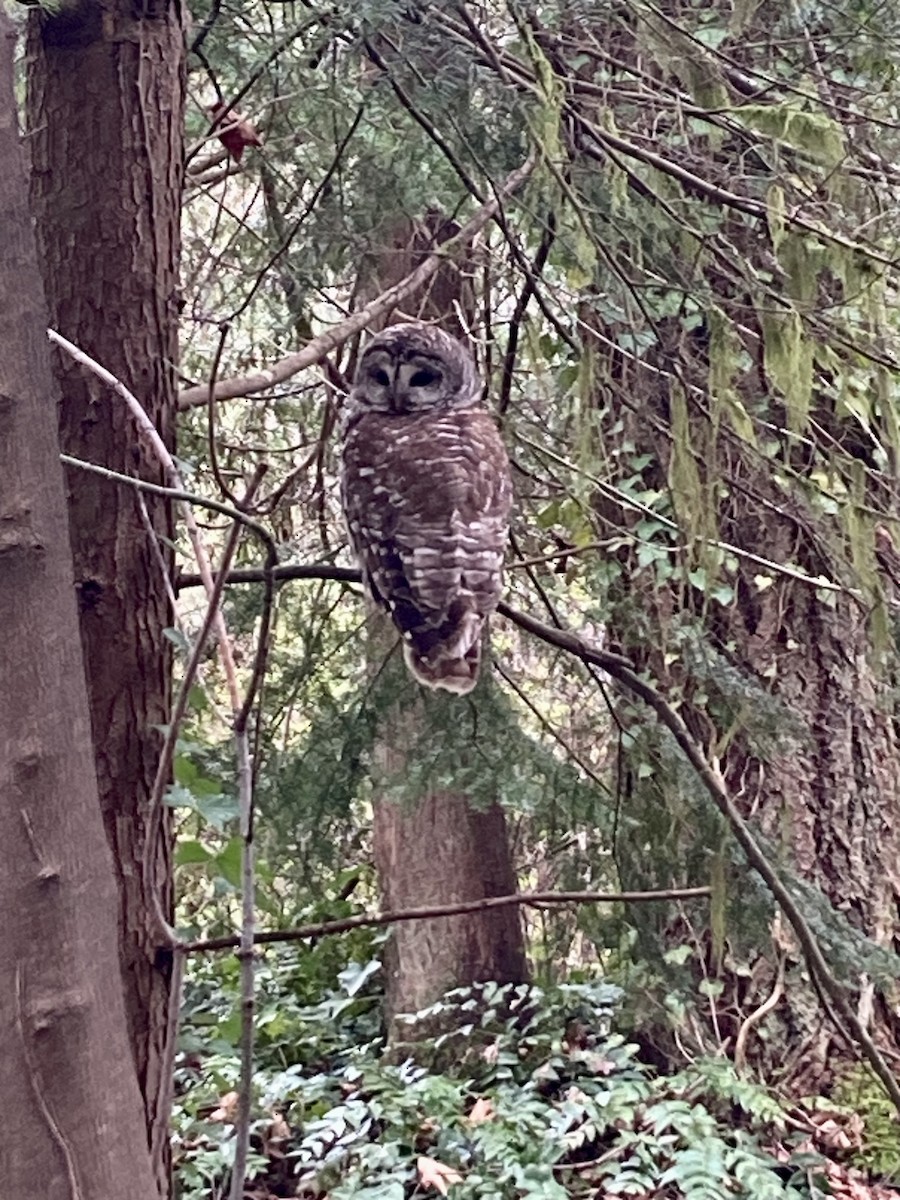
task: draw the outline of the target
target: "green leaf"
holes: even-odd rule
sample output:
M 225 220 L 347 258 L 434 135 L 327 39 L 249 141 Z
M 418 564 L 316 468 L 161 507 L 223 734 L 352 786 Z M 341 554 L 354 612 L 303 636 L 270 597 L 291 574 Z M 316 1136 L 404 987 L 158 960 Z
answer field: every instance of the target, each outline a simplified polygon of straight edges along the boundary
M 239 835 L 231 838 L 223 850 L 214 857 L 212 864 L 220 876 L 233 887 L 239 888 L 241 880 L 241 860 L 243 840 Z
M 179 840 L 176 846 L 174 860 L 176 865 L 185 865 L 201 863 L 206 863 L 214 858 L 214 854 L 198 841 L 194 840 Z
M 352 962 L 343 970 L 339 972 L 338 978 L 344 990 L 349 997 L 355 996 L 365 985 L 370 978 L 381 970 L 381 962 L 377 959 L 373 959 L 363 964 Z
M 184 654 L 189 653 L 191 646 L 190 641 L 181 630 L 173 627 L 167 627 L 163 629 L 163 636 L 175 646 L 177 650 Z
M 173 773 L 176 783 L 181 785 L 195 795 L 218 795 L 221 791 L 221 785 L 216 781 L 202 774 L 200 770 L 190 757 L 183 753 L 177 753 L 174 760 Z M 188 804 L 186 800 L 177 802 Z M 171 793 L 176 790 L 170 789 Z
M 203 818 L 204 822 L 221 832 L 226 824 L 238 816 L 238 807 L 236 799 L 217 791 L 209 795 L 198 795 L 179 785 L 172 785 L 166 794 L 165 802 L 169 807 L 189 809 Z
M 715 998 L 721 995 L 724 990 L 724 984 L 721 980 L 715 979 L 702 979 L 698 985 L 698 990 L 704 995 L 711 998 Z
M 664 961 L 671 965 L 682 965 L 693 955 L 693 949 L 690 945 L 685 944 L 675 947 L 666 952 L 664 956 Z

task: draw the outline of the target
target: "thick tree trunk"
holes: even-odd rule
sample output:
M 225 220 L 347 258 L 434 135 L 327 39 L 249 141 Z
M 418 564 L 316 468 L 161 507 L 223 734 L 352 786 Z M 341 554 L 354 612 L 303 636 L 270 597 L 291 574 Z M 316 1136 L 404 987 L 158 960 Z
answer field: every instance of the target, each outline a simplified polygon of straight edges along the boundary
M 696 739 L 722 768 L 733 796 L 785 876 L 816 887 L 854 930 L 892 949 L 900 936 L 900 750 L 896 725 L 896 648 L 884 631 L 884 592 L 892 587 L 876 568 L 879 511 L 889 523 L 896 516 L 893 475 L 872 457 L 879 438 L 893 451 L 891 404 L 873 410 L 871 440 L 844 410 L 842 389 L 858 370 L 861 390 L 875 397 L 880 385 L 872 365 L 834 351 L 882 322 L 862 304 L 829 322 L 831 265 L 817 259 L 817 236 L 795 231 L 783 240 L 766 220 L 750 218 L 728 196 L 774 196 L 791 212 L 797 177 L 806 195 L 816 194 L 819 170 L 804 159 L 771 155 L 766 139 L 733 138 L 701 123 L 689 133 L 663 115 L 676 91 L 712 111 L 749 98 L 742 76 L 692 45 L 693 10 L 667 0 L 648 14 L 573 16 L 565 39 L 541 32 L 541 45 L 559 72 L 578 78 L 572 46 L 596 46 L 612 78 L 627 91 L 638 76 L 650 82 L 640 105 L 618 97 L 609 113 L 586 88 L 579 102 L 586 121 L 615 128 L 633 145 L 652 148 L 705 186 L 646 170 L 634 159 L 585 157 L 592 139 L 571 136 L 572 173 L 592 204 L 599 169 L 602 200 L 624 220 L 608 222 L 596 287 L 605 299 L 580 313 L 597 415 L 596 445 L 608 458 L 603 477 L 675 522 L 675 537 L 604 489 L 597 497 L 598 536 L 615 542 L 605 598 L 609 644 L 629 655 L 677 706 Z M 698 1001 L 698 1050 L 728 1049 L 809 1091 L 828 1085 L 844 1047 L 811 990 L 798 947 L 777 916 L 767 931 L 761 918 L 771 912 L 747 887 L 727 832 L 646 715 L 623 703 L 632 748 L 622 754 L 627 817 L 618 824 L 617 864 L 625 887 L 721 879 L 735 870 L 729 910 L 688 909 L 677 922 L 646 910 L 629 914 L 659 950 L 659 936 L 696 951 L 690 965 L 726 987 L 716 1005 Z M 747 15 L 728 52 L 750 72 L 777 79 L 786 61 L 779 39 L 812 35 L 791 9 L 768 3 Z M 881 184 L 847 188 L 839 207 L 803 212 L 826 227 L 867 228 L 883 203 Z M 872 994 L 851 939 L 831 925 L 826 951 L 867 1014 Z M 835 71 L 816 120 L 834 120 L 844 85 Z M 800 905 L 818 935 L 828 927 L 828 914 L 810 890 Z M 897 1031 L 885 1008 L 874 1007 L 876 1037 L 892 1042 Z M 853 159 L 835 167 L 827 182 L 855 179 Z M 783 98 L 752 86 L 754 97 L 782 112 Z M 778 349 L 793 336 L 791 364 L 779 371 Z M 815 588 L 819 577 L 846 585 L 844 595 Z M 645 285 L 652 297 L 638 315 L 632 304 Z M 843 279 L 834 294 L 857 294 Z
M 867 612 L 847 596 L 826 604 L 811 586 L 783 579 L 752 603 L 737 604 L 727 615 L 727 636 L 739 648 L 742 664 L 754 680 L 774 680 L 772 693 L 783 707 L 786 737 L 773 755 L 763 758 L 738 738 L 723 763 L 735 795 L 766 836 L 775 854 L 798 876 L 817 887 L 851 928 L 890 951 L 900 947 L 900 750 L 894 713 L 893 680 L 883 671 Z M 748 1052 L 773 1070 L 788 1072 L 799 1089 L 811 1092 L 831 1084 L 848 1046 L 799 979 L 802 959 L 790 939 L 775 937 L 774 947 L 796 971 L 787 975 L 791 986 L 769 1020 L 768 1041 L 754 1041 Z M 763 525 L 753 520 L 746 507 L 734 530 L 742 546 L 770 555 L 781 540 L 780 561 L 791 561 L 791 531 L 766 515 Z M 858 993 L 860 1013 L 872 1016 L 878 1040 L 896 1046 L 897 1022 L 884 1007 L 874 1006 L 870 982 L 859 972 L 847 972 L 847 983 Z M 772 988 L 775 972 L 772 963 L 759 979 L 766 989 Z M 772 1043 L 793 1048 L 787 1060 L 772 1055 Z M 804 564 L 815 578 L 825 566 L 811 558 Z M 821 926 L 807 903 L 804 907 L 815 929 Z
M 437 906 L 514 893 L 517 889 L 504 813 L 497 803 L 482 811 L 472 808 L 464 796 L 435 791 L 409 806 L 388 801 L 377 803 L 374 810 L 374 851 L 384 908 L 389 911 L 418 906 Z M 393 930 L 386 957 L 388 1016 L 421 1010 L 449 989 L 483 981 L 522 982 L 528 977 L 519 909 L 510 907 L 462 916 L 442 917 L 400 925 Z
M 48 1200 L 107 1200 L 114 1196 L 156 1197 L 141 1095 L 132 1069 L 117 955 L 116 893 L 113 868 L 100 817 L 75 603 L 55 414 L 49 401 L 54 393 L 46 335 L 46 316 L 27 201 L 24 165 L 17 141 L 13 80 L 12 29 L 0 10 L 0 366 L 0 626 L 3 630 L 0 672 L 0 842 L 5 860 L 0 876 L 0 963 L 0 1101 L 4 1115 L 1 1191 L 10 1200 L 40 1195 Z
M 818 592 L 814 586 L 759 564 L 795 564 L 811 580 L 832 574 L 822 540 L 805 535 L 805 514 L 792 515 L 764 466 L 737 471 L 741 487 L 718 501 L 716 537 L 757 557 L 737 559 L 732 580 L 734 601 L 721 605 L 677 578 L 665 587 L 632 553 L 620 552 L 625 568 L 612 596 L 608 626 L 611 645 L 624 651 L 673 700 L 697 740 L 718 760 L 733 796 L 754 828 L 764 835 L 774 866 L 816 888 L 853 930 L 890 951 L 900 945 L 900 820 L 900 758 L 890 648 L 880 648 L 870 612 L 851 597 Z M 694 962 L 704 976 L 718 977 L 727 987 L 700 1051 L 722 1045 L 803 1093 L 827 1089 L 847 1059 L 847 1044 L 825 1015 L 808 982 L 803 957 L 783 921 L 775 920 L 767 936 L 759 927 L 762 908 L 731 888 L 729 916 L 714 933 L 701 905 L 684 921 L 650 932 L 683 945 L 688 928 L 693 946 L 704 948 L 705 960 Z M 623 825 L 616 855 L 623 887 L 661 886 L 674 862 L 681 882 L 711 882 L 711 874 L 730 874 L 729 838 L 713 811 L 696 804 L 670 760 L 660 769 L 661 748 L 643 731 L 625 768 L 631 823 Z M 663 384 L 647 390 L 613 354 L 608 367 L 619 388 L 605 418 L 637 452 L 646 455 L 645 485 L 664 490 L 673 474 L 671 440 L 654 432 L 673 399 Z M 875 1036 L 887 1045 L 896 1043 L 896 1019 L 874 1002 L 871 984 L 860 969 L 847 968 L 854 952 L 833 950 L 847 935 L 839 933 L 824 943 L 837 972 L 858 995 L 861 1013 L 872 1016 Z M 698 491 L 712 484 L 703 450 L 708 435 L 701 415 L 691 437 L 698 457 Z M 808 898 L 801 905 L 814 930 L 821 935 L 824 922 Z M 773 993 L 764 1024 L 745 1020 Z M 622 515 L 600 501 L 600 516 L 621 527 Z M 686 379 L 698 365 L 685 349 L 679 363 Z M 655 759 L 656 770 L 639 779 L 636 763 Z M 629 705 L 622 721 L 639 730 L 642 720 Z M 656 915 L 635 911 L 633 921 L 647 930 Z M 647 852 L 648 844 L 670 848 L 668 860 Z M 748 908 L 755 912 L 756 930 L 747 922 Z
M 179 0 L 141 6 L 126 0 L 83 0 L 62 5 L 59 13 L 32 11 L 28 39 L 28 109 L 32 163 L 32 204 L 52 325 L 114 373 L 138 398 L 170 446 L 174 435 L 178 265 L 184 93 L 184 38 Z M 117 870 L 120 893 L 120 955 L 132 1047 L 140 1084 L 150 1108 L 163 1082 L 159 1077 L 168 988 L 168 970 L 156 961 L 146 931 L 152 888 L 158 888 L 164 912 L 171 908 L 168 831 L 159 849 L 156 881 L 143 878 L 142 861 L 147 799 L 157 765 L 161 726 L 167 722 L 171 659 L 161 630 L 172 622 L 165 581 L 172 527 L 168 504 L 74 469 L 68 473 L 70 525 L 102 811 Z M 162 483 L 161 466 L 140 443 L 123 401 L 82 368 L 58 355 L 54 364 L 61 393 L 61 441 L 66 453 Z

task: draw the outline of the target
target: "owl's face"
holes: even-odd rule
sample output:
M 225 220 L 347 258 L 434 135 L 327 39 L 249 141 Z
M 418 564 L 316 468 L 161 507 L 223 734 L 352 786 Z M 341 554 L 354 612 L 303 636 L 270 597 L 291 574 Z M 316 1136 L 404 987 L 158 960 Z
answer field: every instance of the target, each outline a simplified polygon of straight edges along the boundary
M 439 329 L 425 325 L 407 323 L 392 326 L 377 335 L 367 346 L 360 360 L 350 398 L 355 408 L 387 414 L 410 415 L 437 409 L 456 409 L 476 406 L 480 402 L 481 386 L 472 358 L 462 344 Z

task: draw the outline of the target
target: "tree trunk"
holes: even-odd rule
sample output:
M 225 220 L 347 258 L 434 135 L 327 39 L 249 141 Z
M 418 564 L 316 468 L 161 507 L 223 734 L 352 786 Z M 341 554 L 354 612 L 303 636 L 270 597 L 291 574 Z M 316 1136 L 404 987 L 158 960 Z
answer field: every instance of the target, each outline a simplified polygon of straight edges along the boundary
M 491 738 L 493 705 L 490 679 L 483 677 L 474 691 L 465 697 L 429 692 L 412 681 L 395 649 L 397 635 L 381 613 L 370 616 L 370 651 L 378 669 L 371 696 L 379 730 L 374 755 L 374 856 L 384 910 L 445 905 L 514 893 L 517 887 L 504 811 L 495 799 L 490 759 L 479 750 L 479 739 Z M 516 906 L 392 926 L 385 957 L 387 1018 L 395 1040 L 409 1042 L 435 1034 L 435 1023 L 397 1027 L 395 1017 L 427 1007 L 448 990 L 481 982 L 520 983 L 528 978 L 521 914 Z
M 771 860 L 784 876 L 819 890 L 824 906 L 808 891 L 800 904 L 838 974 L 854 992 L 879 1041 L 895 1046 L 897 1025 L 886 1004 L 875 1003 L 863 943 L 853 943 L 853 932 L 888 950 L 897 949 L 900 894 L 900 748 L 895 717 L 893 649 L 878 625 L 879 597 L 864 591 L 862 570 L 855 584 L 873 609 L 846 595 L 818 591 L 811 581 L 835 577 L 834 546 L 840 535 L 796 493 L 788 503 L 776 471 L 757 456 L 724 449 L 701 406 L 684 405 L 684 381 L 698 392 L 708 370 L 704 337 L 676 335 L 678 382 L 665 377 L 671 360 L 659 355 L 660 377 L 652 384 L 609 347 L 611 330 L 586 309 L 582 321 L 600 335 L 588 348 L 613 386 L 597 397 L 605 444 L 642 457 L 642 487 L 670 496 L 682 530 L 702 533 L 683 553 L 680 569 L 659 575 L 657 562 L 620 549 L 621 575 L 609 592 L 608 625 L 611 646 L 626 653 L 674 703 L 696 739 L 718 763 L 744 815 L 764 838 Z M 718 929 L 699 904 L 665 928 L 658 914 L 634 911 L 630 918 L 649 935 L 644 945 L 691 944 L 697 973 L 726 987 L 694 1051 L 724 1047 L 802 1093 L 826 1090 L 849 1061 L 847 1042 L 829 1021 L 808 982 L 803 956 L 782 920 L 772 921 L 766 934 L 761 896 L 748 893 L 717 813 L 699 803 L 647 720 L 627 702 L 620 717 L 635 735 L 631 751 L 622 758 L 631 821 L 621 825 L 616 857 L 624 888 L 665 886 L 674 863 L 680 884 L 731 878 L 729 915 L 720 910 Z M 760 368 L 748 370 L 741 384 L 746 407 L 779 418 Z M 603 532 L 641 521 L 603 498 L 597 502 Z M 871 559 L 879 538 L 860 521 L 853 553 Z M 727 574 L 704 536 L 741 548 Z M 747 1019 L 773 994 L 764 1023 Z M 710 599 L 716 579 L 733 599 Z M 665 1030 L 646 1031 L 669 1050 Z M 778 563 L 807 576 L 805 581 L 777 570 Z M 668 847 L 667 857 L 647 853 L 648 845 Z M 757 249 L 748 236 L 744 252 L 748 262 Z M 832 419 L 823 408 L 816 415 L 823 427 Z
M 895 1045 L 897 1025 L 887 1006 L 874 1003 L 860 944 L 855 964 L 850 931 L 842 932 L 840 923 L 889 951 L 897 948 L 900 895 L 900 758 L 890 678 L 881 664 L 865 611 L 845 596 L 832 605 L 808 584 L 781 577 L 760 593 L 753 580 L 760 568 L 749 561 L 739 567 L 735 603 L 714 610 L 701 599 L 681 597 L 680 625 L 705 625 L 705 648 L 691 638 L 683 658 L 667 653 L 665 635 L 657 648 L 636 640 L 629 620 L 612 622 L 612 642 L 652 675 L 667 695 L 681 698 L 680 713 L 708 753 L 716 755 L 730 789 L 753 828 L 763 835 L 768 856 L 783 875 L 814 886 L 839 917 L 836 926 L 810 893 L 800 903 L 805 916 L 822 941 L 835 971 L 857 994 L 861 1013 L 873 1017 L 877 1040 Z M 666 842 L 683 882 L 711 882 L 730 875 L 729 916 L 715 933 L 702 906 L 656 934 L 703 951 L 693 962 L 703 976 L 720 979 L 726 989 L 702 1050 L 719 1044 L 805 1095 L 826 1090 L 849 1059 L 846 1041 L 826 1017 L 809 985 L 802 954 L 783 921 L 775 920 L 763 934 L 764 908 L 732 866 L 728 837 L 715 814 L 699 811 L 676 772 L 637 779 L 636 766 L 660 751 L 640 737 L 627 769 L 629 808 L 636 818 L 621 836 L 616 855 L 624 887 L 659 886 L 659 864 L 645 853 L 648 839 Z M 812 578 L 826 573 L 808 546 L 797 551 L 796 535 L 787 522 L 745 501 L 740 514 L 720 512 L 722 539 L 775 562 L 799 561 Z M 632 603 L 650 590 L 636 566 L 629 585 Z M 776 1000 L 762 1024 L 745 1019 L 776 991 Z M 654 604 L 675 611 L 678 599 L 657 592 Z M 653 919 L 644 912 L 632 914 L 639 926 Z M 766 480 L 757 478 L 756 494 L 766 495 Z
M 182 10 L 177 0 L 135 6 L 130 0 L 77 0 L 55 13 L 33 10 L 28 23 L 28 109 L 32 163 L 32 203 L 52 325 L 106 367 L 137 396 L 169 446 L 174 436 L 179 230 L 185 76 Z M 117 871 L 120 896 L 120 956 L 133 1056 L 149 1110 L 164 1083 L 160 1076 L 170 971 L 148 940 L 146 914 L 155 887 L 165 913 L 171 910 L 170 830 L 165 828 L 154 881 L 142 877 L 145 815 L 169 704 L 171 660 L 162 630 L 172 622 L 164 575 L 171 565 L 172 522 L 168 503 L 84 472 L 68 471 L 70 526 L 102 812 Z M 54 367 L 62 398 L 60 421 L 62 448 L 71 455 L 162 483 L 161 466 L 140 442 L 123 401 L 81 367 L 57 354 Z
M 739 808 L 763 837 L 771 861 L 784 874 L 814 886 L 851 929 L 890 951 L 897 947 L 900 894 L 900 756 L 890 674 L 885 671 L 867 614 L 857 602 L 844 596 L 833 603 L 808 584 L 778 575 L 764 591 L 758 588 L 759 566 L 751 560 L 738 565 L 734 603 L 711 606 L 705 596 L 655 587 L 631 558 L 622 595 L 611 609 L 610 644 L 624 651 L 673 700 L 698 741 L 717 759 Z M 644 729 L 624 762 L 632 823 L 622 829 L 616 855 L 624 888 L 658 886 L 675 863 L 681 882 L 710 882 L 730 876 L 729 915 L 714 932 L 704 906 L 697 905 L 684 920 L 652 931 L 675 944 L 689 943 L 703 952 L 694 961 L 702 976 L 718 978 L 727 987 L 702 1050 L 721 1044 L 805 1094 L 828 1088 L 847 1059 L 847 1043 L 825 1016 L 809 986 L 802 954 L 783 922 L 775 920 L 763 934 L 764 908 L 735 869 L 718 816 L 695 801 L 673 763 L 641 780 L 637 765 L 666 755 Z M 797 562 L 810 578 L 825 576 L 828 568 L 811 545 L 799 545 L 789 518 L 776 516 L 774 494 L 761 474 L 752 481 L 756 496 L 771 499 L 769 508 L 748 500 L 719 510 L 720 538 L 775 563 Z M 872 1006 L 872 988 L 847 939 L 808 894 L 800 905 L 818 936 L 831 924 L 824 946 L 836 972 L 859 994 L 861 1012 L 873 1014 L 877 1038 L 894 1041 L 897 1025 L 885 1007 Z M 667 452 L 619 410 L 620 426 L 638 450 L 650 451 L 665 467 Z M 635 635 L 635 611 L 650 619 L 647 597 L 660 622 L 658 643 Z M 777 1000 L 762 1023 L 744 1021 L 777 989 Z M 671 850 L 664 863 L 647 854 L 648 839 Z M 638 729 L 642 718 L 629 706 L 623 722 Z M 639 928 L 655 918 L 644 911 L 631 914 Z M 672 654 L 671 635 L 683 637 L 681 654 Z M 777 983 L 781 961 L 785 987 Z
M 0 840 L 5 858 L 0 877 L 0 960 L 4 965 L 0 987 L 0 1096 L 4 1114 L 1 1192 L 11 1200 L 39 1195 L 51 1200 L 107 1200 L 114 1196 L 157 1197 L 148 1149 L 142 1100 L 130 1057 L 116 946 L 115 879 L 100 817 L 77 621 L 56 426 L 44 304 L 26 193 L 26 177 L 16 133 L 11 22 L 0 13 L 0 271 L 0 626 L 3 630 L 0 731 Z
M 472 808 L 465 797 L 448 792 L 433 792 L 409 807 L 386 800 L 374 807 L 374 854 L 385 911 L 422 906 L 437 906 L 515 893 L 517 883 L 511 860 L 504 812 L 497 803 L 482 811 Z M 394 927 L 386 956 L 388 1017 L 421 1010 L 451 988 L 487 981 L 522 982 L 528 977 L 519 909 L 510 907 L 478 913 L 407 923 Z
M 583 213 L 602 212 L 593 285 L 602 302 L 587 301 L 579 314 L 595 424 L 580 429 L 601 462 L 597 538 L 611 547 L 602 583 L 608 638 L 656 682 L 727 779 L 732 794 L 795 893 L 837 972 L 859 996 L 862 1015 L 874 1009 L 874 1034 L 896 1048 L 896 1020 L 873 1003 L 864 947 L 847 927 L 892 950 L 900 937 L 900 749 L 895 721 L 897 648 L 885 627 L 886 599 L 897 588 L 875 564 L 896 515 L 897 439 L 890 384 L 860 346 L 894 333 L 875 286 L 857 280 L 814 230 L 866 229 L 876 251 L 892 245 L 893 229 L 877 223 L 890 185 L 858 168 L 853 148 L 864 141 L 848 116 L 848 71 L 865 68 L 864 56 L 836 66 L 828 55 L 823 27 L 809 27 L 791 6 L 766 3 L 735 17 L 733 5 L 709 6 L 702 16 L 677 0 L 665 0 L 651 12 L 572 13 L 564 37 L 543 29 L 534 35 L 577 101 L 568 143 L 572 177 L 583 191 Z M 645 910 L 629 916 L 658 951 L 660 935 L 694 952 L 689 968 L 725 989 L 716 1003 L 697 1000 L 697 1051 L 727 1049 L 808 1092 L 827 1086 L 846 1047 L 836 1036 L 808 982 L 796 943 L 749 883 L 729 836 L 670 744 L 642 711 L 623 701 L 619 713 L 629 732 L 616 857 L 624 887 L 733 878 L 729 906 L 687 908 L 676 921 Z M 794 40 L 802 38 L 818 78 L 809 113 L 843 148 L 832 163 L 783 149 L 755 105 L 772 121 L 790 106 L 778 89 Z M 718 127 L 717 114 L 745 103 L 754 119 L 742 129 Z M 700 25 L 729 30 L 723 55 L 703 51 Z M 669 117 L 675 95 L 701 114 L 694 124 Z M 616 153 L 590 130 L 614 130 L 631 152 Z M 857 421 L 848 397 L 857 386 L 873 413 Z M 777 212 L 803 212 L 806 227 L 780 226 Z M 753 214 L 751 197 L 767 197 L 773 208 Z M 843 585 L 844 593 L 815 587 L 819 578 Z M 640 103 L 626 97 L 640 78 Z

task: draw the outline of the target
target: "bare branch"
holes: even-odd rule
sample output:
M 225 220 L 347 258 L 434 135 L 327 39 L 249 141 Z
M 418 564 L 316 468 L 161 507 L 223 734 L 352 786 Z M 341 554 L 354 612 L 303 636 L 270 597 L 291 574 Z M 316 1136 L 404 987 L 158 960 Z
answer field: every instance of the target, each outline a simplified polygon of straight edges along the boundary
M 357 311 L 324 333 L 313 339 L 300 351 L 285 357 L 264 371 L 220 381 L 215 385 L 215 399 L 223 400 L 255 394 L 285 381 L 304 369 L 315 365 L 350 338 L 365 329 L 381 315 L 402 304 L 403 300 L 425 284 L 447 258 L 466 249 L 474 237 L 500 210 L 503 201 L 520 187 L 534 169 L 536 159 L 532 155 L 522 166 L 510 174 L 495 196 L 480 207 L 455 237 L 441 244 L 439 250 L 429 256 L 410 274 Z M 209 398 L 209 387 L 205 384 L 183 390 L 179 399 L 179 406 L 182 410 L 206 404 Z
M 515 905 L 535 906 L 592 903 L 626 903 L 702 899 L 711 896 L 711 887 L 697 887 L 628 892 L 528 892 L 432 907 L 411 908 L 387 914 L 359 915 L 342 919 L 315 923 L 286 930 L 261 933 L 255 938 L 256 945 L 298 941 L 308 938 L 338 934 L 361 928 L 384 926 L 406 921 L 413 921 L 460 915 Z M 183 953 L 237 948 L 240 944 L 239 936 L 225 936 L 217 938 L 182 943 L 179 948 Z

